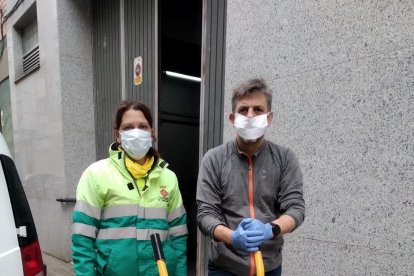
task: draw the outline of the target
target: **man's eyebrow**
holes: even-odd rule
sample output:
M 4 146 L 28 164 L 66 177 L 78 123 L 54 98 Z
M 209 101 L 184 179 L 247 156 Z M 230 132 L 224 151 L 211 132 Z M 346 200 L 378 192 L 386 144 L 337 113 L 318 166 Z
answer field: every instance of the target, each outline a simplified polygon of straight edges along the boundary
M 246 104 L 246 105 L 241 104 L 238 108 L 247 107 L 254 107 L 252 108 L 259 107 L 263 107 L 265 106 L 261 104 L 253 105 Z

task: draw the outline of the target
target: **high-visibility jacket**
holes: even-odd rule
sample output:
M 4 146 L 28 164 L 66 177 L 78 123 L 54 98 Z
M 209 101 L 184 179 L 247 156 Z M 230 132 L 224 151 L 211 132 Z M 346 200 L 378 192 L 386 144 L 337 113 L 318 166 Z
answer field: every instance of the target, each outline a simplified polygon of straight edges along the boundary
M 113 143 L 109 151 L 109 158 L 96 162 L 89 166 L 82 175 L 78 184 L 76 196 L 77 200 L 73 215 L 72 247 L 74 268 L 76 275 L 109 275 L 113 276 L 148 275 L 159 275 L 154 257 L 150 235 L 156 233 L 160 235 L 169 275 L 187 275 L 186 260 L 186 248 L 187 236 L 186 215 L 176 176 L 172 171 L 166 168 L 168 164 L 160 158 L 155 158 L 153 166 L 146 177 L 136 181 L 145 181 L 144 186 L 141 190 L 125 167 L 124 152 L 117 149 Z

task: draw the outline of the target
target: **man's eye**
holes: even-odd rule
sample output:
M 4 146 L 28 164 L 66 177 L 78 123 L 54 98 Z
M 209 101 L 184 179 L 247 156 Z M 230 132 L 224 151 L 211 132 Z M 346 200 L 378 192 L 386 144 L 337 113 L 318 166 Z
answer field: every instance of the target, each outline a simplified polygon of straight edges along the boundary
M 242 114 L 242 115 L 247 113 L 247 109 L 246 108 L 242 108 L 236 113 Z
M 258 114 L 264 113 L 264 110 L 261 108 L 254 108 L 254 112 L 257 114 L 260 113 Z

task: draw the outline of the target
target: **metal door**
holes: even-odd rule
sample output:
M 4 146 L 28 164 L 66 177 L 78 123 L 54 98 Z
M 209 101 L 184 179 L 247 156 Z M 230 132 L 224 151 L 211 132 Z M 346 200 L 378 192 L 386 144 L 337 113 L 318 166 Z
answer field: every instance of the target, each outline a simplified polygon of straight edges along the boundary
M 107 157 L 109 145 L 114 141 L 113 119 L 115 110 L 122 99 L 136 99 L 145 103 L 152 109 L 155 124 L 157 120 L 157 108 L 156 104 L 157 86 L 157 47 L 156 42 L 157 34 L 157 1 L 149 0 L 94 0 L 93 5 L 93 55 L 95 119 L 96 133 L 96 155 L 98 160 Z M 143 62 L 143 83 L 136 87 L 133 82 L 133 67 L 134 57 L 142 56 Z

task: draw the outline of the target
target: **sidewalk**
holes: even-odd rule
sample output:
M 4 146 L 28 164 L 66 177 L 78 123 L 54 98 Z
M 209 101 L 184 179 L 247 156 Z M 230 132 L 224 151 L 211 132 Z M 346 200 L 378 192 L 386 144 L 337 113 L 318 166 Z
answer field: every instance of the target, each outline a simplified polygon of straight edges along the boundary
M 44 262 L 47 266 L 47 275 L 50 276 L 73 276 L 75 275 L 73 271 L 72 264 L 70 263 L 65 262 L 45 253 L 42 253 L 43 260 Z
M 42 255 L 44 263 L 47 265 L 47 276 L 73 276 L 75 275 L 73 271 L 72 264 L 61 260 L 54 257 L 43 252 Z M 188 275 L 191 276 L 196 276 L 195 265 L 193 262 L 189 267 L 188 271 Z

